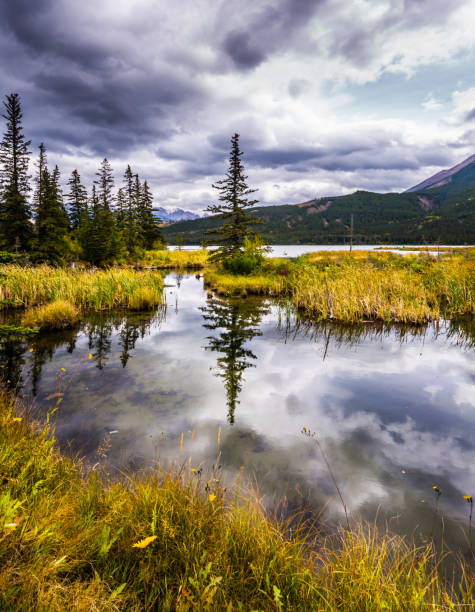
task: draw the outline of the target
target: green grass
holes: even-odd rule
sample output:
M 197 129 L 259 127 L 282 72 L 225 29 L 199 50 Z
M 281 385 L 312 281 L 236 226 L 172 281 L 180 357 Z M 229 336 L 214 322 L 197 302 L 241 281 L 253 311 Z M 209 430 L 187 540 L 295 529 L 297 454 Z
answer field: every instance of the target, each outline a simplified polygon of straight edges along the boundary
M 112 268 L 108 270 L 56 268 L 45 265 L 34 267 L 23 267 L 12 264 L 1 266 L 1 298 L 23 304 L 24 307 L 42 305 L 59 300 L 65 301 L 77 308 L 90 308 L 96 311 L 115 308 L 136 309 L 145 309 L 152 308 L 160 304 L 162 300 L 163 279 L 159 273 L 123 268 Z
M 98 471 L 62 456 L 56 447 L 51 427 L 30 424 L 18 402 L 1 394 L 0 403 L 0 609 L 5 610 L 232 610 L 392 610 L 473 609 L 473 579 L 460 561 L 461 583 L 445 584 L 439 575 L 437 559 L 431 546 L 419 547 L 399 537 L 359 525 L 324 538 L 302 525 L 289 537 L 288 525 L 266 519 L 256 499 L 240 490 L 226 491 L 219 481 L 219 472 L 192 471 L 190 464 L 166 471 L 158 468 L 151 474 L 126 477 L 114 482 Z
M 245 295 L 249 293 L 273 296 L 284 296 L 303 313 L 317 320 L 331 319 L 352 323 L 366 320 L 392 322 L 421 323 L 442 317 L 449 318 L 475 314 L 475 259 L 470 251 L 463 254 L 445 255 L 439 260 L 425 256 L 414 256 L 359 251 L 354 253 L 342 252 L 317 252 L 302 256 L 292 262 L 278 259 L 267 259 L 262 270 L 247 276 L 235 276 L 216 269 L 205 270 L 205 281 L 213 290 L 225 295 Z

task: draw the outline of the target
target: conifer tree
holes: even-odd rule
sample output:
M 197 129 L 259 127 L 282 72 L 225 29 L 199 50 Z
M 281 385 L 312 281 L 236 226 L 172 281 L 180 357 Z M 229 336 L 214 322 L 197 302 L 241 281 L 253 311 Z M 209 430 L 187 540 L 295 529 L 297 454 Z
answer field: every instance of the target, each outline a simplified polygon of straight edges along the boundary
M 120 229 L 123 230 L 126 216 L 126 203 L 124 191 L 122 187 L 118 189 L 117 196 L 116 208 L 115 213 L 117 223 Z
M 124 185 L 125 207 L 124 230 L 124 236 L 126 248 L 130 252 L 133 250 L 137 243 L 136 193 L 133 174 L 130 165 L 128 165 L 124 174 Z
M 69 216 L 72 229 L 76 231 L 79 227 L 83 216 L 87 209 L 87 192 L 85 188 L 81 183 L 81 179 L 77 169 L 74 169 L 68 182 L 69 190 L 67 197 L 66 195 L 69 205 Z
M 144 181 L 140 191 L 138 216 L 142 240 L 142 245 L 147 249 L 153 248 L 154 244 L 158 242 L 163 242 L 163 238 L 162 233 L 158 225 L 158 220 L 154 218 L 153 209 L 153 197 L 148 185 L 147 181 Z
M 112 191 L 114 183 L 111 166 L 105 157 L 97 174 L 98 179 L 94 182 L 90 206 L 90 211 L 87 217 L 86 226 L 81 233 L 81 239 L 84 255 L 87 260 L 97 265 L 102 265 L 112 261 L 119 256 L 122 246 L 117 226 L 111 208 L 113 201 Z
M 220 228 L 207 232 L 215 236 L 207 243 L 212 244 L 219 243 L 219 248 L 212 253 L 210 260 L 223 263 L 240 254 L 243 250 L 245 239 L 257 234 L 250 228 L 260 222 L 256 217 L 248 213 L 246 209 L 254 206 L 259 200 L 249 200 L 248 196 L 258 190 L 249 188 L 246 182 L 248 177 L 244 174 L 244 167 L 241 160 L 242 153 L 239 148 L 239 134 L 235 133 L 231 140 L 231 149 L 228 170 L 224 179 L 218 181 L 211 186 L 219 191 L 219 203 L 208 206 L 207 211 L 222 217 L 225 222 Z
M 25 251 L 30 247 L 33 234 L 33 229 L 30 217 L 30 208 L 26 198 L 30 190 L 28 170 L 30 152 L 28 148 L 32 141 L 25 141 L 22 126 L 22 114 L 19 95 L 15 93 L 6 96 L 4 117 L 7 123 L 7 129 L 0 144 L 1 184 L 0 213 L 0 236 L 2 247 L 8 250 L 12 250 L 18 247 Z
M 35 164 L 38 171 L 36 177 L 35 176 L 36 187 L 33 200 L 34 204 L 34 213 L 36 214 L 37 209 L 42 197 L 43 193 L 43 173 L 47 165 L 47 157 L 45 145 L 42 142 L 39 146 L 39 156 L 37 161 Z
M 39 182 L 41 185 L 41 194 L 36 209 L 36 219 L 37 245 L 34 254 L 34 258 L 38 261 L 44 261 L 55 264 L 60 263 L 64 260 L 67 255 L 68 249 L 66 241 L 66 236 L 68 231 L 69 223 L 67 214 L 63 204 L 59 190 L 59 171 L 56 166 L 54 173 L 50 173 L 45 165 L 42 172 L 42 176 Z

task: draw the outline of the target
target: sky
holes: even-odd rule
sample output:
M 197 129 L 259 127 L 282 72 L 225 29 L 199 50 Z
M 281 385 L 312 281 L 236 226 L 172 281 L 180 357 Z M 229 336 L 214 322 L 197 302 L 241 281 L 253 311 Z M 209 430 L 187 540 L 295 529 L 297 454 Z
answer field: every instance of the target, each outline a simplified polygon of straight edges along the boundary
M 152 186 L 156 205 L 202 211 L 217 198 L 211 185 L 226 172 L 231 135 L 239 133 L 248 180 L 261 204 L 293 204 L 314 198 L 349 193 L 361 189 L 381 192 L 402 191 L 475 153 L 475 0 L 241 0 L 237 2 L 213 0 L 0 0 L 0 96 L 18 91 L 22 100 L 24 128 L 35 156 L 41 141 L 47 146 L 49 165 L 58 164 L 65 180 L 76 167 L 89 189 L 102 158 L 109 158 L 119 187 L 127 164 Z

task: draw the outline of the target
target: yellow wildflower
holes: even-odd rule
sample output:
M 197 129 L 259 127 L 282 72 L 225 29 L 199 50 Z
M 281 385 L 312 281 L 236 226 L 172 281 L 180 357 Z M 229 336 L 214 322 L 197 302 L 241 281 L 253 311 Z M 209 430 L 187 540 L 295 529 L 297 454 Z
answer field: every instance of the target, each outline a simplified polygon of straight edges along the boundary
M 210 494 L 208 499 L 209 499 L 210 502 L 212 502 L 216 499 L 216 495 L 214 494 Z
M 92 353 L 89 353 L 88 358 L 90 361 L 93 357 Z
M 66 370 L 63 366 L 61 369 L 62 372 L 65 372 Z
M 33 348 L 30 348 L 29 351 L 31 354 L 33 352 Z
M 472 501 L 472 496 L 470 495 L 464 495 L 463 497 L 468 503 L 472 503 L 473 499 Z
M 133 547 L 140 548 L 142 549 L 146 547 L 158 537 L 154 535 L 155 536 L 150 536 L 141 540 L 136 543 L 133 544 Z
M 194 473 L 196 472 L 196 469 L 195 468 L 191 468 L 191 472 Z
M 22 418 L 20 417 L 14 417 L 10 420 L 12 420 L 12 422 L 21 422 Z
M 245 468 L 245 466 L 242 466 L 241 465 L 240 470 L 244 470 Z

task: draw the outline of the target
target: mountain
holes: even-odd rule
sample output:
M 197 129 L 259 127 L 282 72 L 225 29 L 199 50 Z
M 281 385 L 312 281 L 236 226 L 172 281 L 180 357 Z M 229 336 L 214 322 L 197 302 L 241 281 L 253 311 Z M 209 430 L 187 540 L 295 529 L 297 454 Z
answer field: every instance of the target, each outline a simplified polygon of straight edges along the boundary
M 263 224 L 256 227 L 268 244 L 341 244 L 348 240 L 352 214 L 354 229 L 354 242 L 364 244 L 378 243 L 411 244 L 434 243 L 438 241 L 447 244 L 475 244 L 475 159 L 475 155 L 451 169 L 442 172 L 403 193 L 379 193 L 359 191 L 347 196 L 325 197 L 293 205 L 257 207 L 251 210 Z M 174 244 L 179 233 L 186 244 L 199 244 L 210 237 L 205 232 L 222 224 L 220 217 L 211 216 L 189 221 L 179 221 L 164 228 L 164 236 L 169 243 Z
M 475 155 L 472 155 L 462 162 L 449 169 L 443 170 L 434 175 L 406 191 L 406 193 L 420 191 L 429 188 L 442 186 L 452 181 L 452 177 L 458 174 L 462 169 L 475 162 Z
M 190 220 L 199 219 L 201 216 L 190 211 L 186 211 L 178 208 L 170 211 L 162 207 L 158 207 L 160 208 L 155 209 L 155 217 L 160 219 L 164 222 L 175 222 L 185 220 Z

